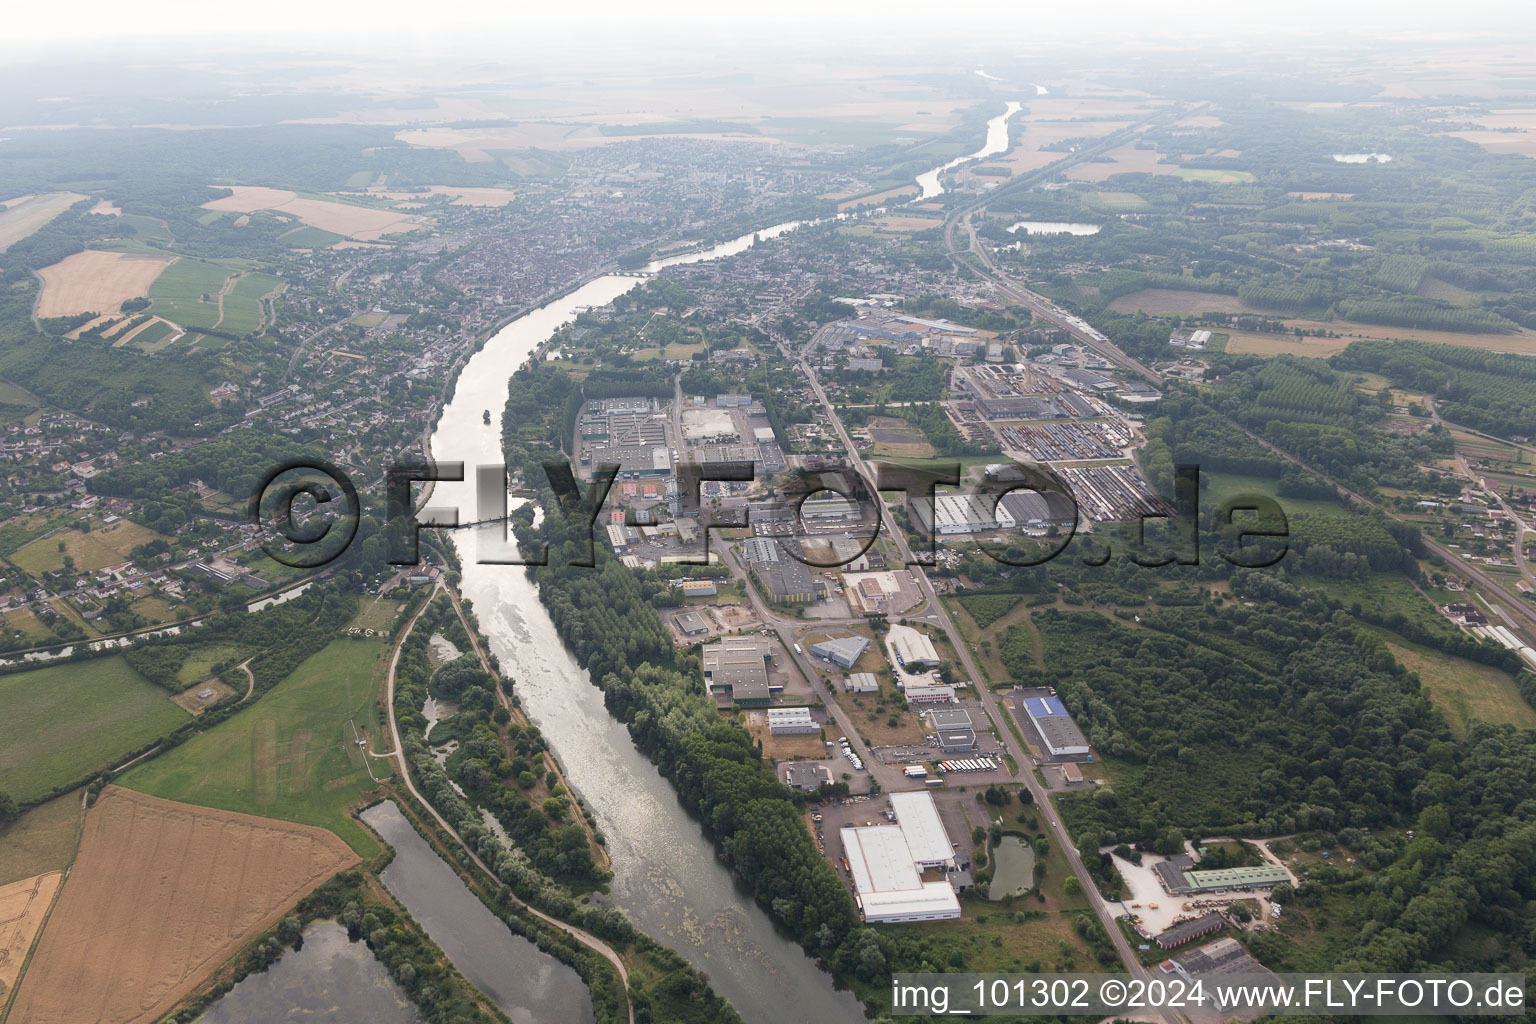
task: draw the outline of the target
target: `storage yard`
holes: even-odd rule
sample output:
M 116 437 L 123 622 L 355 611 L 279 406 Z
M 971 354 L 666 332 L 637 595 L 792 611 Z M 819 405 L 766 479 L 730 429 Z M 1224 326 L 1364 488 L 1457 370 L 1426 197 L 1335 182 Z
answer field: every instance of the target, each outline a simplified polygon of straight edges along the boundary
M 1036 462 L 1112 459 L 1125 458 L 1131 441 L 1130 430 L 1118 423 L 1106 419 L 1042 424 L 996 425 L 997 433 L 1005 448 L 1018 451 Z
M 1153 491 L 1139 471 L 1131 466 L 1068 468 L 1061 471 L 1086 517 L 1095 522 L 1113 522 L 1172 516 L 1173 510 L 1171 504 Z

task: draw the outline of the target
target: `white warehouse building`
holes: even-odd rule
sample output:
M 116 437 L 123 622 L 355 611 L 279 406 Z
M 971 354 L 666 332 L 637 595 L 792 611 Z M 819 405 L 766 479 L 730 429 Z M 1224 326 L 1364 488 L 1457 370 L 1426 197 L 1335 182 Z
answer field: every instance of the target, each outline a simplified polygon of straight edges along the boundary
M 810 733 L 818 733 L 821 727 L 814 721 L 810 709 L 805 707 L 788 707 L 786 708 L 770 708 L 767 712 L 769 731 L 771 735 Z
M 955 890 L 947 879 L 923 881 L 922 871 L 934 869 L 946 871 L 955 869 L 953 850 L 929 792 L 893 793 L 891 799 L 897 822 L 895 826 L 844 827 L 841 831 L 843 848 L 856 889 L 856 898 L 866 923 L 893 923 L 960 918 L 961 912 Z

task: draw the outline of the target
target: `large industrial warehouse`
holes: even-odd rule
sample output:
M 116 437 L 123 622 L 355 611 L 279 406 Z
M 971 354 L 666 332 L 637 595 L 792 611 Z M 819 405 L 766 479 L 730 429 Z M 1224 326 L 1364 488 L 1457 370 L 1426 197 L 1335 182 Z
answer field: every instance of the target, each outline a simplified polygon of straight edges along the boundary
M 891 801 L 897 824 L 893 826 L 844 827 L 841 831 L 842 847 L 856 890 L 856 898 L 865 920 L 872 923 L 893 923 L 960 918 L 961 911 L 954 888 L 947 879 L 923 881 L 921 872 L 928 869 L 951 870 L 955 867 L 954 852 L 930 794 L 926 792 L 892 793 Z
M 1052 697 L 1030 697 L 1025 699 L 1025 710 L 1038 732 L 1050 756 L 1057 757 L 1086 755 L 1091 752 L 1089 744 L 1059 699 Z

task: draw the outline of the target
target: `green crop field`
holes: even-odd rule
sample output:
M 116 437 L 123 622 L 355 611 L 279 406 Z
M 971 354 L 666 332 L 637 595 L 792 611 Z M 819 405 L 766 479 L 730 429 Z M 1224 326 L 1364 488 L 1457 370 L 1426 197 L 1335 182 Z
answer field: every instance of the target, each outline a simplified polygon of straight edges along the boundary
M 182 333 L 169 323 L 164 321 L 158 321 L 145 328 L 134 336 L 131 343 L 133 347 L 152 352 L 164 347 L 176 336 Z
M 213 328 L 220 320 L 219 295 L 229 274 L 227 268 L 199 260 L 183 258 L 169 266 L 150 286 L 153 312 L 186 328 Z
M 349 722 L 355 722 L 359 735 L 373 735 L 373 750 L 385 750 L 376 702 L 389 645 L 380 640 L 340 639 L 325 647 L 250 707 L 170 751 L 131 770 L 119 780 L 124 786 L 169 799 L 330 828 L 364 858 L 377 852 L 375 841 L 346 813 L 352 805 L 375 788 Z M 374 775 L 381 779 L 392 774 L 389 760 L 370 758 Z
M 1244 170 L 1223 170 L 1179 167 L 1173 171 L 1173 175 L 1190 181 L 1198 181 L 1213 184 L 1249 183 L 1256 180 L 1252 173 Z
M 224 319 L 219 325 L 220 329 L 235 334 L 247 334 L 260 329 L 264 315 L 261 300 L 281 286 L 281 281 L 269 275 L 254 273 L 240 276 L 223 300 Z
M 167 692 L 144 679 L 117 656 L 0 676 L 0 722 L 0 788 L 19 801 L 33 800 L 55 788 L 114 765 L 127 754 L 163 736 L 187 720 L 188 715 L 170 701 Z
M 293 248 L 323 248 L 345 240 L 345 236 L 319 228 L 311 226 L 304 226 L 282 234 L 281 239 L 284 243 Z

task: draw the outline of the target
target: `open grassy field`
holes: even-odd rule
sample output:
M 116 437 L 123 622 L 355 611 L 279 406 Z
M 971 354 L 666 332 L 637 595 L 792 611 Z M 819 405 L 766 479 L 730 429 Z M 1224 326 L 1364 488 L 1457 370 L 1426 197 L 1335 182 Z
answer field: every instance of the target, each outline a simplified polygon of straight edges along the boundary
M 1522 698 L 1512 678 L 1503 671 L 1415 644 L 1410 644 L 1394 636 L 1388 645 L 1396 659 L 1411 671 L 1415 672 L 1437 706 L 1441 708 L 1454 733 L 1461 737 L 1474 720 L 1498 724 L 1510 724 L 1522 729 L 1536 728 L 1536 712 Z
M 214 328 L 221 320 L 221 295 L 230 276 L 230 270 L 220 265 L 200 260 L 182 259 L 170 267 L 154 281 L 149 290 L 153 312 L 186 328 Z
M 839 212 L 866 206 L 877 206 L 905 200 L 916 194 L 918 190 L 915 186 L 903 185 L 870 195 L 864 196 L 843 201 L 838 204 Z
M 1253 354 L 1267 357 L 1286 354 L 1310 358 L 1327 358 L 1344 350 L 1354 338 L 1331 338 L 1312 336 L 1298 337 L 1294 335 L 1264 332 L 1248 332 L 1233 330 L 1228 332 L 1226 352 L 1238 354 Z
M 208 642 L 192 645 L 190 652 L 177 673 L 177 680 L 186 687 L 212 676 L 214 664 L 233 660 L 242 660 L 253 653 L 250 648 L 231 643 Z M 243 694 L 246 681 L 243 672 L 231 670 L 228 674 L 232 680 L 238 682 Z
M 129 788 L 180 801 L 321 826 L 337 833 L 364 858 L 377 853 L 376 841 L 346 812 L 375 788 L 355 735 L 372 736 L 372 750 L 388 750 L 387 739 L 382 746 L 376 702 L 388 645 L 381 639 L 348 639 L 336 640 L 307 661 L 254 704 L 163 755 L 133 768 L 120 781 Z M 390 761 L 370 757 L 373 773 L 381 779 L 390 773 Z
M 1536 355 L 1536 331 L 1477 333 L 1389 327 L 1345 321 L 1298 320 L 1285 320 L 1286 327 L 1300 327 L 1304 330 L 1324 330 L 1346 336 L 1334 338 L 1310 336 L 1299 338 L 1289 334 L 1252 333 L 1233 331 L 1227 347 L 1227 352 L 1268 356 L 1287 353 L 1324 358 L 1344 349 L 1353 341 L 1365 338 L 1392 340 L 1417 340 L 1501 352 Z
M 921 744 L 923 740 L 922 730 L 915 715 L 899 705 L 886 705 L 890 710 L 878 710 L 874 698 L 876 694 L 854 694 L 843 692 L 834 692 L 834 699 L 848 714 L 858 732 L 870 745 L 879 746 L 898 744 Z M 826 729 L 827 736 L 834 739 L 842 735 L 842 729 L 833 721 Z M 895 726 L 888 724 L 893 713 L 898 720 Z
M 1129 313 L 1141 311 L 1151 315 L 1176 314 L 1183 316 L 1208 312 L 1229 313 L 1263 313 L 1260 308 L 1252 306 L 1237 296 L 1196 291 L 1164 289 L 1143 289 L 1115 298 L 1108 307 L 1116 312 Z
M 1118 212 L 1145 209 L 1149 204 L 1141 197 L 1133 193 L 1112 191 L 1101 191 L 1094 193 L 1092 199 L 1092 204 L 1106 210 Z
M 82 812 L 80 791 L 62 795 L 28 810 L 10 824 L 0 827 L 0 886 L 49 871 L 63 869 L 73 861 L 79 841 Z
M 204 209 L 251 214 L 262 209 L 288 215 L 310 226 L 345 237 L 365 241 L 376 240 L 387 234 L 410 231 L 426 223 L 422 218 L 394 210 L 315 198 L 302 197 L 289 190 L 250 186 L 233 186 L 232 195 L 203 204 Z
M 1225 184 L 1248 183 L 1255 181 L 1255 176 L 1250 172 L 1242 170 L 1214 169 L 1179 167 L 1172 172 L 1174 176 L 1191 181 L 1198 181 L 1213 184 Z
M 11 1008 L 14 1019 L 42 1024 L 64 1024 L 88 1020 L 108 1024 L 158 1020 L 246 943 L 274 923 L 316 885 L 358 861 L 346 846 L 324 830 L 172 803 L 114 787 L 105 789 L 87 818 L 80 852 Z
M 0 251 L 36 232 L 75 203 L 88 197 L 70 192 L 55 192 L 19 197 L 0 203 Z
M 19 801 L 33 800 L 56 787 L 116 764 L 124 755 L 165 735 L 188 719 L 186 713 L 172 704 L 167 693 L 132 670 L 119 655 L 0 676 L 0 703 L 4 724 L 0 729 L 0 787 Z
M 1277 481 L 1269 478 L 1223 472 L 1202 471 L 1201 475 L 1203 487 L 1199 495 L 1201 509 L 1217 509 L 1230 498 L 1251 495 L 1265 496 L 1275 499 L 1286 514 L 1323 511 L 1339 512 L 1343 509 L 1339 503 L 1320 500 L 1278 496 L 1276 492 Z
M 36 311 L 40 318 L 69 316 L 87 312 L 116 314 L 125 300 L 147 296 L 152 285 L 173 261 L 174 257 L 86 250 L 74 254 L 38 272 L 43 284 Z
M 25 545 L 10 556 L 17 567 L 35 576 L 62 568 L 64 556 L 73 557 L 76 570 L 84 572 L 126 561 L 133 548 L 154 539 L 157 535 L 147 528 L 125 519 L 106 526 L 98 526 L 87 533 L 74 529 L 41 537 Z

